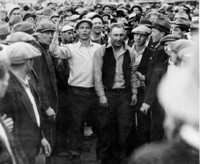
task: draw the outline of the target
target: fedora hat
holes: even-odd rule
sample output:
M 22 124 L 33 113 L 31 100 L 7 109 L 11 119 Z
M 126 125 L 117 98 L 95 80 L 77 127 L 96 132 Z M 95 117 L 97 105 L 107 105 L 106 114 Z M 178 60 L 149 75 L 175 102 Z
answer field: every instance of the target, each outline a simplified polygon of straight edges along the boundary
M 163 17 L 158 17 L 156 21 L 155 21 L 151 27 L 154 28 L 155 28 L 168 34 L 170 33 L 170 25 L 169 21 L 168 21 Z

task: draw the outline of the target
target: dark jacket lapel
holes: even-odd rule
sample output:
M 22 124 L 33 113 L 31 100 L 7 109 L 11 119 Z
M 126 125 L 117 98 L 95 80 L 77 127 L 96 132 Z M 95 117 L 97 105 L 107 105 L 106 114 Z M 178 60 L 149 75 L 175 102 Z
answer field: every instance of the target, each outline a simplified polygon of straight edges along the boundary
M 10 81 L 14 82 L 11 84 L 9 84 L 13 86 L 13 88 L 14 88 L 19 91 L 17 92 L 20 93 L 21 98 L 22 102 L 28 113 L 33 120 L 36 124 L 38 127 L 35 115 L 33 109 L 32 105 L 27 94 L 25 90 L 21 84 L 12 72 L 10 72 L 10 78 L 14 79 Z

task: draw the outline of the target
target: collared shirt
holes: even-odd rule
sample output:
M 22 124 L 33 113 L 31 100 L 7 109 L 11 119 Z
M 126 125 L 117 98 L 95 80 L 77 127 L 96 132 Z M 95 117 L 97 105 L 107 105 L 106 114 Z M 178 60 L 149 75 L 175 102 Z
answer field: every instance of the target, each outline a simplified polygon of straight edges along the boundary
M 121 49 L 117 52 L 114 51 L 113 50 L 116 61 L 116 73 L 115 75 L 113 89 L 118 88 L 125 88 L 124 84 L 125 84 L 122 65 L 124 59 L 124 55 L 123 55 L 126 50 L 129 50 L 130 55 L 131 59 L 131 79 L 132 93 L 136 94 L 137 92 L 137 90 L 133 85 L 135 81 L 136 79 L 137 81 L 137 77 L 135 73 L 136 70 L 134 66 L 135 59 L 135 55 L 132 51 L 130 47 L 128 47 L 125 43 L 125 47 Z M 105 96 L 104 87 L 102 81 L 102 71 L 103 61 L 103 57 L 105 53 L 105 49 L 111 46 L 112 45 L 104 46 L 103 46 L 96 51 L 94 57 L 94 74 L 95 84 L 95 88 L 97 92 L 98 96 Z
M 132 47 L 135 54 L 136 54 L 135 65 L 139 65 L 141 61 L 143 54 L 145 50 L 146 46 L 139 52 L 136 51 L 135 45 L 135 43 Z
M 101 47 L 101 45 L 96 43 L 90 42 L 90 45 L 87 47 L 83 46 L 79 40 L 77 43 L 70 44 L 66 45 L 63 47 L 57 46 L 59 45 L 54 45 L 53 51 L 52 51 L 55 56 L 56 53 L 57 57 L 66 58 L 68 58 L 69 65 L 70 69 L 70 73 L 68 81 L 68 84 L 71 86 L 85 87 L 86 88 L 94 87 L 93 74 L 93 60 L 94 54 L 97 49 Z
M 39 127 L 40 127 L 40 118 L 36 103 L 33 95 L 31 92 L 30 86 L 28 81 L 29 79 L 29 78 L 27 75 L 24 81 L 21 77 L 20 77 L 15 74 L 15 75 L 19 81 L 22 85 L 26 92 L 32 105 L 36 120 Z

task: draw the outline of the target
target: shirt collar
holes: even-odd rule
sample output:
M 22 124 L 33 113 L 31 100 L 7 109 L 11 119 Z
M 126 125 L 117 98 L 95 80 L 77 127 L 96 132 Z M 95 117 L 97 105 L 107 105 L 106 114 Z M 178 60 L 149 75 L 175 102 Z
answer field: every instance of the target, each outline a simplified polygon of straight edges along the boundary
M 133 45 L 133 50 L 138 54 L 142 54 L 144 53 L 146 46 L 144 46 L 144 48 L 138 53 L 137 52 L 135 48 L 136 44 L 135 46 L 135 42 Z
M 82 44 L 79 40 L 77 43 L 78 47 L 82 47 Z M 90 45 L 88 46 L 94 46 L 94 44 L 90 39 Z
M 19 76 L 14 73 L 14 74 L 21 84 L 25 87 L 29 87 L 29 83 L 30 77 L 28 75 L 24 78 L 26 79 L 23 79 Z

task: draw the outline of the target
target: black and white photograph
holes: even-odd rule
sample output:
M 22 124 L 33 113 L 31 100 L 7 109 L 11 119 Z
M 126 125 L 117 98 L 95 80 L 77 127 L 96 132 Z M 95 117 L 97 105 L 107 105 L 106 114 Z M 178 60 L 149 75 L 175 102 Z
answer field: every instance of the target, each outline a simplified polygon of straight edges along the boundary
M 0 0 L 0 164 L 196 164 L 200 163 L 199 94 L 199 0 Z

